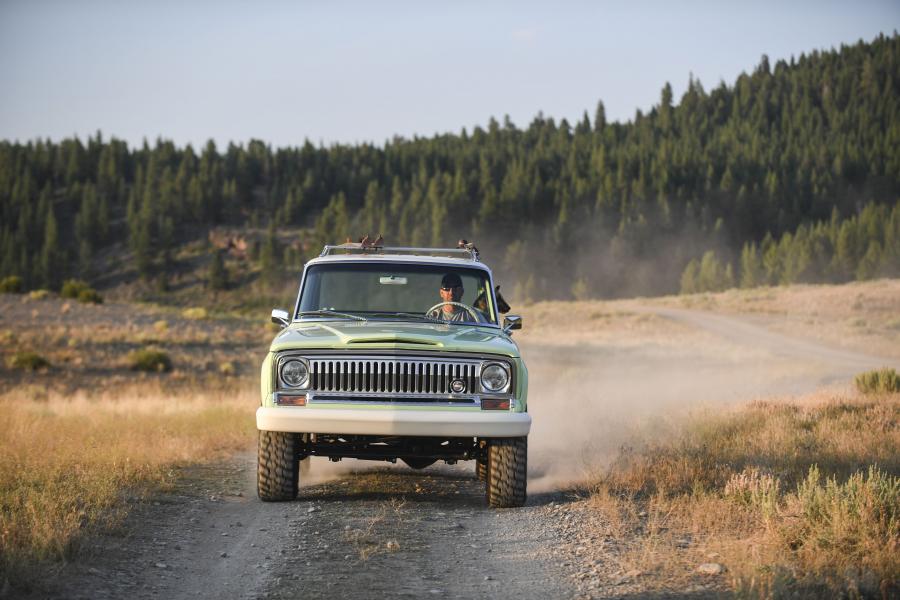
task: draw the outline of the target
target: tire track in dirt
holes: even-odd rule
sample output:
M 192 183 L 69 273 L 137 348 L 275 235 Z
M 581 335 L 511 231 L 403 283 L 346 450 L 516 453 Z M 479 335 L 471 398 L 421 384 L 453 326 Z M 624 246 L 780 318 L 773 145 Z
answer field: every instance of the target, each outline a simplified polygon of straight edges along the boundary
M 893 364 L 896 360 L 843 349 L 833 348 L 818 342 L 809 341 L 769 330 L 736 317 L 728 316 L 702 311 L 672 308 L 643 307 L 643 310 L 711 332 L 737 345 L 745 345 L 766 350 L 775 356 L 794 358 L 824 363 L 839 369 L 842 376 L 862 370 Z
M 483 483 L 476 482 L 471 462 L 464 467 L 434 467 L 419 472 L 403 467 L 378 467 L 302 488 L 295 502 L 264 503 L 255 498 L 255 454 L 246 454 L 227 464 L 185 469 L 174 489 L 137 504 L 120 530 L 102 535 L 86 543 L 82 556 L 25 597 L 42 598 L 155 598 L 178 599 L 211 598 L 341 598 L 406 597 L 477 598 L 496 597 L 541 598 L 573 597 L 573 589 L 555 567 L 553 550 L 560 545 L 556 528 L 540 516 L 549 502 L 564 500 L 561 494 L 534 495 L 524 509 L 492 510 L 485 505 Z

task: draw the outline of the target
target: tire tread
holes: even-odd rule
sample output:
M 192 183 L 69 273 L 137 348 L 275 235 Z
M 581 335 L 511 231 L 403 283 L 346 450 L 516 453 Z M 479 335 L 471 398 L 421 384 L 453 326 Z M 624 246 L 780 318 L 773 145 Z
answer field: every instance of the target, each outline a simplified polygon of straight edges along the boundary
M 262 501 L 286 501 L 295 499 L 298 494 L 300 462 L 297 456 L 297 451 L 299 443 L 299 436 L 293 433 L 264 431 L 259 431 L 257 480 L 258 496 Z
M 527 497 L 527 437 L 520 438 L 498 439 L 490 441 L 488 449 L 488 457 L 486 491 L 488 505 L 494 508 L 502 508 L 519 507 L 524 505 Z

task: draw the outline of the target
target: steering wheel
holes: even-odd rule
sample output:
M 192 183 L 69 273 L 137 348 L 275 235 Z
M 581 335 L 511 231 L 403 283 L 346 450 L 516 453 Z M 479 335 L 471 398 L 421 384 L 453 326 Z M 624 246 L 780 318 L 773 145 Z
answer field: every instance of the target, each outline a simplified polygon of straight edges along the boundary
M 433 306 L 425 311 L 425 315 L 429 315 L 434 311 L 446 305 L 450 305 L 459 307 L 467 311 L 474 318 L 475 322 L 480 323 L 486 322 L 484 316 L 472 306 L 460 302 L 452 301 L 444 301 L 446 302 L 441 302 Z

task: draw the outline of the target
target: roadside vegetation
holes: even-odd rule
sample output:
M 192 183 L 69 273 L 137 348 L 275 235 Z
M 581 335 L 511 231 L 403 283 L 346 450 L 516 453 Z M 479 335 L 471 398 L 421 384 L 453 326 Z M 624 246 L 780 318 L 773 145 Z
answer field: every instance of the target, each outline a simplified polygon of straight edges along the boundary
M 15 275 L 11 275 L 0 279 L 0 293 L 22 293 L 24 290 L 23 281 L 21 277 Z
M 27 351 L 16 351 L 7 361 L 8 368 L 26 371 L 36 371 L 50 366 L 49 361 L 38 353 Z
M 30 385 L 0 395 L 0 516 L 0 586 L 7 578 L 13 585 L 26 581 L 43 561 L 56 561 L 73 556 L 83 539 L 98 528 L 114 526 L 125 516 L 129 503 L 174 480 L 178 466 L 215 460 L 251 446 L 255 427 L 252 416 L 257 400 L 252 386 L 245 386 L 242 393 L 196 389 L 173 395 L 160 385 L 145 381 L 142 385 L 102 392 L 44 393 Z
M 866 394 L 891 393 L 900 392 L 900 378 L 895 369 L 885 367 L 885 368 L 860 374 L 855 379 L 855 383 L 857 388 L 861 393 Z
M 692 414 L 684 420 L 666 441 L 641 440 L 623 450 L 612 465 L 593 479 L 592 507 L 607 519 L 624 569 L 641 574 L 651 588 L 682 589 L 691 581 L 717 575 L 721 584 L 743 598 L 890 597 L 900 592 L 900 393 L 864 395 L 822 393 L 796 400 L 760 401 L 726 412 Z
M 81 544 L 95 531 L 115 526 L 144 494 L 167 487 L 183 465 L 216 461 L 253 446 L 255 427 L 253 413 L 258 403 L 258 363 L 271 335 L 264 318 L 253 320 L 203 314 L 202 322 L 173 309 L 117 303 L 92 306 L 77 301 L 86 288 L 76 282 L 68 287 L 66 299 L 55 294 L 0 296 L 0 467 L 0 591 L 8 580 L 15 590 L 23 590 L 50 565 L 75 557 Z
M 101 304 L 103 299 L 97 291 L 93 289 L 90 285 L 83 281 L 75 279 L 71 279 L 64 282 L 60 291 L 61 298 L 70 298 L 86 304 Z
M 168 372 L 172 370 L 172 361 L 168 354 L 159 350 L 151 349 L 140 349 L 133 352 L 129 355 L 129 362 L 131 370 L 150 372 Z

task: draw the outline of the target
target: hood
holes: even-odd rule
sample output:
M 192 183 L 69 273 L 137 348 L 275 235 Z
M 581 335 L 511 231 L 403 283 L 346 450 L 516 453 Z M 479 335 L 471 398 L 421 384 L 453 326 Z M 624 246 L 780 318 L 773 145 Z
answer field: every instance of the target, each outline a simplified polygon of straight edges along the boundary
M 421 323 L 374 321 L 335 321 L 324 321 L 293 323 L 275 337 L 269 349 L 273 352 L 298 349 L 344 350 L 362 352 L 369 350 L 391 350 L 395 349 L 439 352 L 443 351 L 498 354 L 510 357 L 519 357 L 519 349 L 509 336 L 498 329 L 463 325 L 451 325 L 425 322 Z

